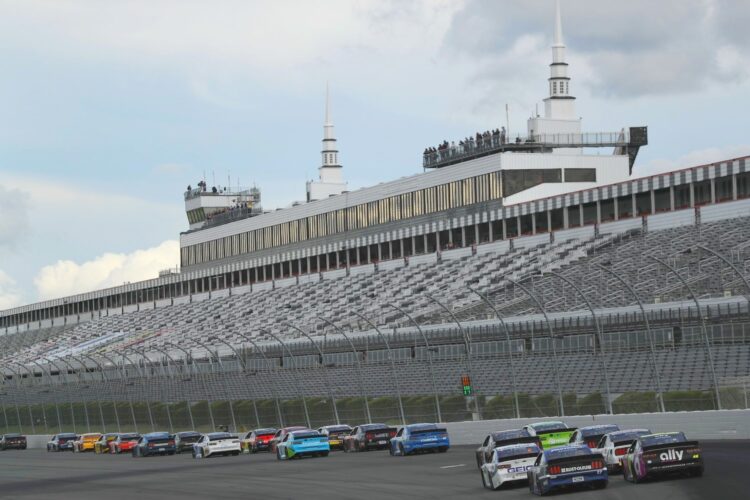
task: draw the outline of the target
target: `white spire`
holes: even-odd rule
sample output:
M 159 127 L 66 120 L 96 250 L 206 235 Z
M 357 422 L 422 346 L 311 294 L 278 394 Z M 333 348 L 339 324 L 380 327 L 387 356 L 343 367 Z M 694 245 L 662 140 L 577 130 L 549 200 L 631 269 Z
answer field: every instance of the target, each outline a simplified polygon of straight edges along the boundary
M 334 127 L 331 121 L 330 108 L 330 95 L 328 82 L 326 85 L 326 97 L 325 110 L 324 137 L 322 143 L 322 160 L 321 167 L 339 167 L 338 162 L 338 157 L 337 142 L 334 135 Z
M 555 21 L 554 42 L 553 47 L 565 47 L 562 32 L 562 25 L 560 4 L 560 0 L 556 0 L 555 7 Z

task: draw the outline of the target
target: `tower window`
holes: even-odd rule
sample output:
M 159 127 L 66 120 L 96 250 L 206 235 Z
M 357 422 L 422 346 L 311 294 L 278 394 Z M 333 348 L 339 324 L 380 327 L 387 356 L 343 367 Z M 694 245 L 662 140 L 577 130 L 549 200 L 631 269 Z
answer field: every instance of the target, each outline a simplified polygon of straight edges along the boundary
M 557 94 L 557 82 L 553 82 L 553 94 Z

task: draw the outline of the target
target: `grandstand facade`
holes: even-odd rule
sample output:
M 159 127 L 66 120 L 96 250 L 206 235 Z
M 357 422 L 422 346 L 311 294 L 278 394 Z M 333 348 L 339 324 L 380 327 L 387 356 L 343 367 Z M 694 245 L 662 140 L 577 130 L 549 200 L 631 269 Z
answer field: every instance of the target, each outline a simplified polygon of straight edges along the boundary
M 637 179 L 629 176 L 639 148 L 647 143 L 645 127 L 609 134 L 582 134 L 574 109 L 558 11 L 546 116 L 530 118 L 527 137 L 511 140 L 499 132 L 425 153 L 424 173 L 352 192 L 344 191 L 332 127 L 327 115 L 322 169 L 334 170 L 308 189 L 308 203 L 262 214 L 258 192 L 246 190 L 245 206 L 229 215 L 205 220 L 205 207 L 218 214 L 231 199 L 201 201 L 202 193 L 185 193 L 191 229 L 181 235 L 181 271 L 150 280 L 0 311 L 0 366 L 3 372 L 0 428 L 20 430 L 206 428 L 370 420 L 409 421 L 748 406 L 746 382 L 750 374 L 750 156 Z M 613 147 L 612 155 L 590 155 L 593 147 Z

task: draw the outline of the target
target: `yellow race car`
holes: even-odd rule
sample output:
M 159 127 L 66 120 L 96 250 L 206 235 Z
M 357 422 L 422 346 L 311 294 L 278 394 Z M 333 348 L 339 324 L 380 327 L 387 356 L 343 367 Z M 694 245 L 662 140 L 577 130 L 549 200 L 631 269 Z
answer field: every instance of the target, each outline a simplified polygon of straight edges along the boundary
M 110 454 L 110 448 L 109 444 L 117 438 L 119 434 L 117 433 L 108 433 L 103 435 L 94 443 L 94 452 L 97 454 Z
M 78 452 L 95 451 L 95 443 L 101 438 L 102 434 L 98 433 L 89 433 L 80 435 L 76 441 L 74 442 L 73 449 L 74 452 Z

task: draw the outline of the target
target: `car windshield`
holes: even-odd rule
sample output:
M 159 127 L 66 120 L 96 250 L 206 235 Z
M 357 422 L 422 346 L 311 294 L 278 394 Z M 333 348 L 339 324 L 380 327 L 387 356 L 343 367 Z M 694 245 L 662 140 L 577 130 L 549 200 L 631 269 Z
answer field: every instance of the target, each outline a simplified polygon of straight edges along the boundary
M 228 433 L 211 433 L 207 435 L 209 439 L 209 440 L 214 441 L 230 439 L 236 439 L 236 436 L 232 435 Z
M 521 429 L 512 430 L 495 433 L 493 433 L 492 438 L 495 441 L 502 441 L 514 439 L 519 439 L 523 438 L 530 437 L 530 435 L 527 430 Z
M 195 432 L 181 432 L 177 434 L 180 438 L 184 438 L 195 437 L 199 436 L 202 434 Z
M 546 453 L 548 460 L 554 460 L 573 457 L 591 455 L 591 450 L 586 446 L 569 446 L 547 450 Z
M 155 433 L 153 434 L 149 434 L 145 436 L 149 441 L 160 440 L 168 440 L 169 438 L 169 434 L 167 433 Z
M 583 437 L 600 436 L 612 432 L 619 430 L 619 426 L 613 424 L 611 425 L 607 425 L 599 426 L 583 429 L 581 429 L 581 433 Z
M 536 457 L 541 450 L 539 448 L 536 444 L 530 444 L 528 445 L 514 445 L 498 448 L 495 452 L 498 461 L 511 460 L 532 457 Z
M 557 430 L 564 430 L 568 427 L 564 423 L 560 422 L 543 422 L 545 423 L 532 424 L 531 426 L 535 431 L 539 432 L 543 432 Z
M 683 442 L 687 441 L 684 433 L 681 432 L 677 433 L 662 434 L 646 435 L 641 438 L 642 445 L 646 447 L 651 446 L 669 444 Z
M 627 431 L 612 433 L 610 435 L 610 440 L 616 443 L 626 442 L 630 442 L 636 440 L 641 436 L 651 433 L 647 430 L 634 430 L 632 431 Z
M 331 426 L 326 428 L 329 433 L 333 433 L 348 432 L 352 429 L 348 426 Z
M 447 433 L 447 430 L 443 428 L 432 427 L 430 428 L 419 428 L 411 430 L 410 431 L 411 435 L 429 434 L 434 433 Z
M 366 424 L 359 427 L 364 431 L 385 429 L 389 428 L 384 424 Z
M 303 439 L 316 438 L 323 437 L 322 435 L 316 432 L 296 432 L 292 434 L 292 438 L 295 440 L 299 439 Z

